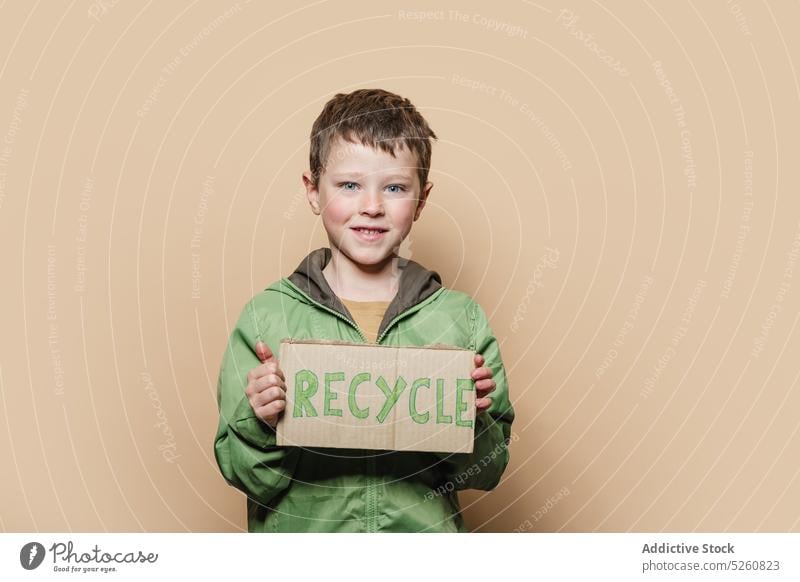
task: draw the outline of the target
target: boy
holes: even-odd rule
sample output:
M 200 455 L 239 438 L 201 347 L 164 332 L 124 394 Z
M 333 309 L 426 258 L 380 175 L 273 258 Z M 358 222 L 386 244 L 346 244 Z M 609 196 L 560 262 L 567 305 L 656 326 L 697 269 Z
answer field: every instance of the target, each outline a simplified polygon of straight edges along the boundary
M 215 457 L 226 482 L 247 494 L 248 528 L 250 532 L 377 532 L 466 532 L 456 491 L 471 488 L 490 491 L 497 485 L 508 462 L 511 423 L 514 417 L 499 349 L 483 310 L 466 294 L 444 288 L 438 274 L 398 255 L 399 248 L 424 207 L 433 184 L 428 180 L 433 132 L 409 100 L 383 90 L 359 90 L 337 95 L 327 103 L 311 129 L 310 168 L 302 177 L 312 211 L 321 217 L 331 246 L 312 251 L 290 276 L 275 282 L 247 303 L 231 335 L 221 366 L 218 386 L 219 426 L 215 440 Z M 447 344 L 475 350 L 476 415 L 474 452 L 456 454 L 276 446 L 275 426 L 285 407 L 285 379 L 275 355 L 282 337 L 403 345 Z

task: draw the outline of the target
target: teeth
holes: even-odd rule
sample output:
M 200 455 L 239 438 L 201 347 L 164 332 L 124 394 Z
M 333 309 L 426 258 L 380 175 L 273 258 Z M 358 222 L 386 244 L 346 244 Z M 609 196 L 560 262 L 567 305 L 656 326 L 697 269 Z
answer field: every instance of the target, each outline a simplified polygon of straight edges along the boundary
M 382 231 L 377 230 L 373 230 L 365 229 L 361 228 L 363 229 L 356 229 L 359 230 L 361 232 L 368 234 L 376 234 L 382 232 Z

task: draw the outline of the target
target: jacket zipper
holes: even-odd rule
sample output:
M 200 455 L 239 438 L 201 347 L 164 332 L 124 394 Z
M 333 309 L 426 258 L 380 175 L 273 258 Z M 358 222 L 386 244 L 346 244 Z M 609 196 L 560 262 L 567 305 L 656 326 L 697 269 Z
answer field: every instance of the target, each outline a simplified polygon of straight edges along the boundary
M 366 533 L 374 533 L 378 531 L 377 524 L 378 513 L 377 502 L 377 481 L 374 456 L 370 456 L 367 460 L 368 472 L 366 493 L 367 497 Z
M 409 315 L 414 313 L 430 302 L 442 292 L 444 291 L 444 287 L 440 287 L 440 288 L 423 301 L 413 306 L 407 310 L 397 315 L 386 327 L 377 339 L 376 343 L 380 343 L 380 342 L 394 324 L 401 319 Z
M 334 315 L 351 325 L 359 334 L 363 343 L 367 344 L 368 343 L 366 338 L 362 331 L 355 322 L 349 319 L 341 313 L 326 306 L 314 300 L 297 287 L 286 278 L 286 283 L 296 290 L 313 304 Z
M 377 532 L 378 505 L 377 500 L 377 481 L 374 457 L 368 457 L 367 462 L 368 472 L 366 490 L 366 532 L 371 533 Z M 386 327 L 376 340 L 376 345 L 380 343 L 391 327 L 399 320 L 417 311 L 444 291 L 443 286 L 424 300 L 396 316 Z M 356 323 L 337 311 L 330 308 L 314 300 L 287 279 L 285 281 L 313 304 L 334 315 L 348 323 L 359 333 L 363 343 L 368 344 L 365 336 Z

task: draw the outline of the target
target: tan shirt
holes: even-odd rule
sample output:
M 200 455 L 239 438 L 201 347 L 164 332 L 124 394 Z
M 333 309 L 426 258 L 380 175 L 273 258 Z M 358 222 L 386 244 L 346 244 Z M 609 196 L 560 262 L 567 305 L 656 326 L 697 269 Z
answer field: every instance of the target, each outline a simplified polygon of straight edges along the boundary
M 354 301 L 341 299 L 344 304 L 350 312 L 359 328 L 360 328 L 366 337 L 367 341 L 373 343 L 377 342 L 377 336 L 379 328 L 390 302 L 378 301 Z

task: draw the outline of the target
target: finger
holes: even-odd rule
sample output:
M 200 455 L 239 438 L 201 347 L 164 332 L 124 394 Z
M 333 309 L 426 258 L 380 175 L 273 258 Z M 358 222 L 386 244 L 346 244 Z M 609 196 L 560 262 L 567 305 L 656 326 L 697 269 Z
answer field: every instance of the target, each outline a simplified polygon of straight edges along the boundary
M 252 369 L 248 372 L 247 378 L 250 383 L 263 377 L 271 375 L 276 375 L 285 381 L 285 377 L 276 362 L 268 361 L 268 362 L 260 365 Z
M 271 416 L 275 415 L 284 410 L 285 406 L 285 400 L 276 400 L 263 406 L 256 408 L 256 415 L 263 419 L 267 418 Z
M 492 400 L 488 397 L 476 399 L 476 410 L 480 411 L 484 410 L 490 407 Z
M 246 394 L 250 397 L 260 393 L 264 390 L 269 386 L 267 383 L 263 382 L 261 377 L 257 378 L 249 379 L 246 389 Z
M 255 393 L 256 392 L 260 392 L 271 387 L 280 387 L 285 393 L 286 389 L 284 381 L 278 376 L 274 374 L 270 374 L 256 379 L 253 383 Z
M 272 373 L 276 374 L 278 376 L 283 380 L 285 381 L 285 376 L 283 372 L 279 366 L 276 361 Z
M 475 383 L 476 391 L 481 394 L 478 396 L 484 396 L 496 388 L 496 384 L 493 379 L 483 379 Z
M 282 373 L 277 370 L 272 373 L 271 368 L 267 367 L 270 364 L 266 364 L 253 369 L 248 372 L 247 377 L 248 382 L 246 392 L 257 393 L 270 386 L 275 385 L 282 385 L 285 389 L 285 380 Z
M 483 365 L 485 361 L 483 356 L 480 354 L 476 354 L 474 358 L 474 362 L 476 367 L 479 367 Z
M 275 357 L 269 347 L 263 342 L 259 340 L 255 346 L 255 351 L 257 356 L 262 363 L 263 363 Z
M 274 386 L 279 386 L 281 390 L 286 390 L 285 386 L 279 378 L 277 382 L 266 377 L 262 377 L 254 380 L 250 380 L 247 385 L 245 392 L 248 398 L 251 399 L 259 395 L 266 390 Z
M 277 362 L 273 360 L 270 360 L 253 369 L 254 375 L 254 379 L 258 379 L 258 378 L 272 374 L 278 375 L 280 378 L 285 380 L 285 377 Z
M 255 407 L 261 407 L 277 400 L 285 400 L 285 392 L 279 387 L 273 386 L 259 393 L 254 396 L 254 403 Z
M 487 367 L 481 367 L 475 369 L 471 374 L 472 379 L 477 380 L 488 378 L 490 378 L 494 375 L 491 369 Z
M 260 405 L 266 404 L 267 402 L 271 402 L 277 398 L 281 398 L 286 399 L 286 389 L 282 386 L 276 386 L 273 384 L 256 393 L 256 397 L 261 400 L 257 403 Z

